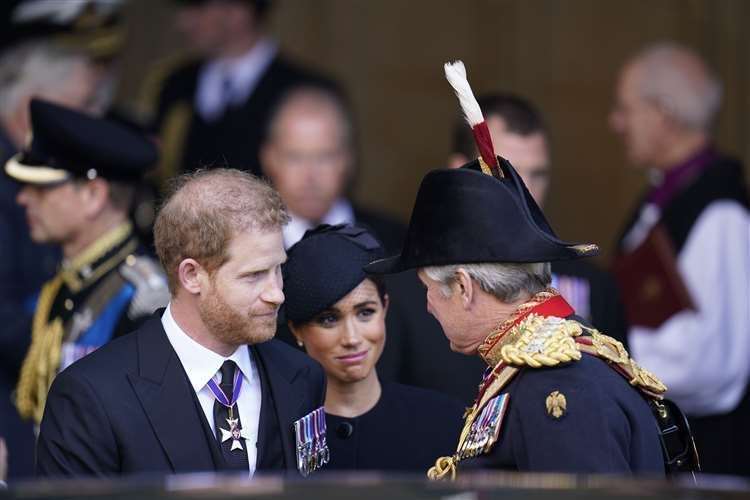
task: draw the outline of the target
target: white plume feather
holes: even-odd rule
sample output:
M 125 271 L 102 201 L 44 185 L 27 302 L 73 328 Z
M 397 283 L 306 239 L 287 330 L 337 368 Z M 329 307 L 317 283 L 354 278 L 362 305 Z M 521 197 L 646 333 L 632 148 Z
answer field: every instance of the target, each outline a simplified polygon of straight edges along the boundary
M 484 121 L 481 109 L 474 95 L 467 78 L 465 67 L 462 61 L 459 60 L 452 63 L 447 63 L 444 65 L 446 78 L 453 88 L 459 100 L 465 119 L 472 128 L 476 125 Z

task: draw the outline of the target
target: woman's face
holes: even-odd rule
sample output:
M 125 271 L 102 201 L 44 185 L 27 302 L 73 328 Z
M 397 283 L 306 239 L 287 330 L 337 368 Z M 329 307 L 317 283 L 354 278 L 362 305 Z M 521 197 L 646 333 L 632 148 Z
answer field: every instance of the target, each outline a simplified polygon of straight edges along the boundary
M 297 339 L 303 342 L 308 354 L 322 365 L 328 378 L 343 383 L 350 383 L 365 379 L 372 371 L 383 350 L 385 339 L 385 319 L 388 303 L 387 295 L 382 303 L 376 287 L 372 280 L 366 279 L 330 308 L 323 311 L 310 321 L 292 329 Z

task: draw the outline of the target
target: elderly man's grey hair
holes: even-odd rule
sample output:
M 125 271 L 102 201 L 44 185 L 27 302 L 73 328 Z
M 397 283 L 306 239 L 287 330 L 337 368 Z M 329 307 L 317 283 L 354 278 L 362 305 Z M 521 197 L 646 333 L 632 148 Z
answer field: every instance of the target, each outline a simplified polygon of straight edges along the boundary
M 544 263 L 486 263 L 451 265 L 427 267 L 423 269 L 427 276 L 441 284 L 441 292 L 446 297 L 452 296 L 451 285 L 459 268 L 464 269 L 473 280 L 477 282 L 482 290 L 493 295 L 502 302 L 515 302 L 524 292 L 533 295 L 542 291 L 551 284 L 551 266 L 549 262 Z
M 649 46 L 634 57 L 640 71 L 639 78 L 641 96 L 659 106 L 672 118 L 687 128 L 702 131 L 708 131 L 720 107 L 722 98 L 722 83 L 700 56 L 688 48 L 672 42 L 663 42 Z
M 81 51 L 56 45 L 49 41 L 36 41 L 25 43 L 4 51 L 0 56 L 0 116 L 9 117 L 29 95 L 45 95 L 54 93 L 59 87 L 81 65 L 90 63 L 86 54 Z

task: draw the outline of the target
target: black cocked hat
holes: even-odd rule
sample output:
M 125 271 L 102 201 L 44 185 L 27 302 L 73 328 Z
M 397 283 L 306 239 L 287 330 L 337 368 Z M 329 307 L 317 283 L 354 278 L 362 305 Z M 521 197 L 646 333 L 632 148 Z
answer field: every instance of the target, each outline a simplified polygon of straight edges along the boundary
M 463 62 L 445 64 L 445 73 L 458 98 L 467 123 L 471 128 L 480 154 L 479 158 L 457 169 L 436 170 L 427 174 L 421 183 L 412 213 L 404 246 L 400 255 L 375 261 L 366 267 L 367 273 L 384 274 L 431 266 L 478 263 L 525 263 L 559 261 L 594 255 L 599 252 L 595 244 L 574 244 L 559 240 L 518 174 L 508 161 L 495 154 L 489 130 L 469 84 Z
M 27 148 L 6 162 L 5 171 L 8 176 L 23 183 L 46 185 L 54 184 L 74 178 L 92 179 L 98 177 L 119 181 L 135 181 L 141 178 L 146 171 L 155 165 L 158 155 L 155 145 L 144 135 L 117 122 L 96 117 L 39 99 L 33 99 L 30 104 L 32 139 Z
M 397 273 L 405 270 L 433 266 L 476 263 L 518 263 L 545 262 L 574 259 L 598 254 L 598 246 L 591 244 L 574 244 L 560 240 L 553 231 L 518 175 L 508 161 L 498 157 L 498 162 L 504 177 L 499 179 L 482 172 L 478 159 L 458 169 L 435 170 L 427 174 L 421 183 L 413 210 L 404 246 L 400 255 L 375 261 L 366 267 L 367 272 L 375 274 Z
M 363 266 L 383 256 L 382 244 L 367 230 L 361 226 L 340 224 L 333 226 L 325 224 L 306 232 L 302 239 L 288 250 L 288 258 L 282 269 L 284 280 L 284 291 L 285 297 L 284 310 L 286 318 L 296 324 L 304 323 L 312 319 L 318 314 L 332 306 L 367 278 Z

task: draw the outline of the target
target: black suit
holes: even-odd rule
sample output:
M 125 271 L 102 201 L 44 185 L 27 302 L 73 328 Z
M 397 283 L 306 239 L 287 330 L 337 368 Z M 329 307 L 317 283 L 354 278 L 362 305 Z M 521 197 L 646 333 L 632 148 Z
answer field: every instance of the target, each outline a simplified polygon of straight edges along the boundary
M 196 61 L 186 64 L 170 74 L 164 81 L 157 98 L 155 118 L 152 128 L 162 141 L 160 172 L 165 178 L 201 167 L 230 167 L 248 171 L 256 175 L 260 174 L 258 154 L 265 132 L 265 128 L 270 115 L 280 98 L 293 87 L 305 84 L 313 84 L 335 89 L 336 85 L 331 81 L 293 63 L 278 54 L 272 60 L 245 101 L 229 107 L 220 117 L 213 121 L 207 121 L 193 108 L 201 71 L 207 61 Z
M 72 365 L 56 377 L 48 397 L 37 446 L 37 474 L 55 476 L 182 473 L 186 472 L 224 470 L 226 465 L 194 391 L 157 315 L 134 332 L 110 343 Z M 296 456 L 292 422 L 323 405 L 326 380 L 317 362 L 274 340 L 250 348 L 257 362 L 261 380 L 262 400 L 259 433 L 257 471 L 284 468 L 291 471 L 296 470 Z

